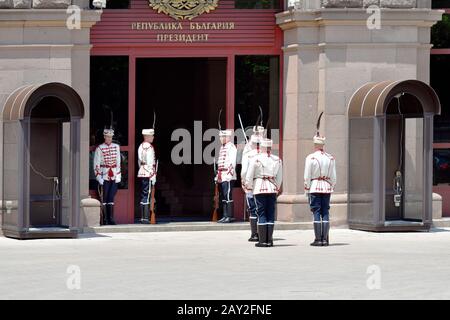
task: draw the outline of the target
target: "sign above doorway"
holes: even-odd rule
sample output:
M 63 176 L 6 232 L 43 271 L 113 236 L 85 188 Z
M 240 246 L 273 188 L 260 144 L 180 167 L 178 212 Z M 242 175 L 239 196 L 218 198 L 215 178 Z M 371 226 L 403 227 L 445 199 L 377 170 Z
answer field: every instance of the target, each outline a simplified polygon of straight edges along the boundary
M 175 0 L 131 0 L 129 9 L 113 10 L 104 10 L 101 19 L 91 30 L 91 42 L 94 46 L 94 51 L 98 52 L 100 47 L 108 53 L 114 46 L 116 53 L 118 48 L 130 48 L 146 50 L 158 47 L 168 54 L 174 55 L 173 48 L 178 47 L 185 53 L 186 48 L 198 49 L 205 48 L 216 50 L 217 54 L 223 54 L 225 48 L 232 50 L 252 50 L 259 51 L 263 48 L 271 50 L 270 54 L 280 54 L 282 45 L 282 30 L 276 25 L 275 16 L 281 9 L 277 8 L 259 9 L 239 9 L 236 4 L 238 0 L 194 0 L 206 4 L 217 4 L 216 8 L 212 11 L 203 6 L 204 12 L 196 11 L 197 16 L 192 19 L 186 15 L 177 19 L 173 15 L 180 14 L 173 10 L 172 15 L 162 12 L 163 8 L 149 7 L 149 1 L 158 1 L 159 6 L 167 5 L 171 6 Z M 164 51 L 169 47 L 171 51 Z M 196 4 L 197 8 L 202 4 Z

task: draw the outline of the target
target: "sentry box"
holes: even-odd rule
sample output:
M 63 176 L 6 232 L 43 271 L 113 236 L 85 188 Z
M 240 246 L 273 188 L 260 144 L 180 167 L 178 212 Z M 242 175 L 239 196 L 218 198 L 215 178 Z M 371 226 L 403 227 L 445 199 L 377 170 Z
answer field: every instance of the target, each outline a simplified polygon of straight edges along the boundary
M 80 120 L 84 115 L 84 108 L 81 98 L 71 87 L 61 83 L 48 83 L 44 84 L 28 85 L 16 89 L 8 98 L 3 109 L 3 154 L 2 169 L 3 173 L 2 204 L 2 229 L 5 236 L 19 239 L 61 237 L 76 237 L 78 233 L 80 200 Z
M 429 230 L 432 223 L 432 160 L 433 116 L 440 113 L 440 102 L 434 90 L 426 83 L 416 80 L 405 80 L 401 81 L 388 81 L 367 83 L 358 89 L 351 98 L 348 106 L 349 128 L 349 201 L 348 211 L 349 228 L 372 231 L 406 231 Z

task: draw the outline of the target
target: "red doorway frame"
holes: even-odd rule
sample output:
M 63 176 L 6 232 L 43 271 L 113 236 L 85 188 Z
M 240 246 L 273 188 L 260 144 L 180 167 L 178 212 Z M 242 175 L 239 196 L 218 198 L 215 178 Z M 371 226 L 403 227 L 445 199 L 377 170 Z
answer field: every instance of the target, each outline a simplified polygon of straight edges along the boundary
M 94 46 L 91 52 L 91 56 L 110 56 L 117 55 L 129 57 L 128 127 L 128 146 L 121 146 L 121 151 L 128 151 L 128 189 L 124 190 L 119 190 L 116 197 L 119 205 L 116 211 L 118 215 L 116 219 L 118 223 L 134 223 L 134 213 L 135 179 L 134 175 L 135 169 L 135 144 L 136 140 L 135 133 L 136 91 L 136 59 L 141 58 L 224 58 L 227 60 L 226 75 L 226 124 L 227 128 L 234 128 L 234 118 L 235 108 L 234 104 L 235 96 L 235 57 L 241 55 L 268 55 L 279 56 L 279 102 L 280 118 L 279 125 L 280 139 L 279 152 L 282 156 L 282 148 L 283 82 L 283 56 L 281 48 L 282 44 L 282 35 L 281 30 L 277 29 L 276 45 L 272 48 L 262 47 L 244 48 L 234 47 L 223 48 L 219 47 L 215 48 L 200 48 L 196 49 L 176 48 L 158 48 L 136 47 L 131 48 L 117 47 L 100 47 Z M 235 189 L 233 194 L 235 198 L 235 211 L 237 220 L 243 218 L 244 197 L 241 189 Z M 126 214 L 120 214 L 121 210 L 126 210 Z

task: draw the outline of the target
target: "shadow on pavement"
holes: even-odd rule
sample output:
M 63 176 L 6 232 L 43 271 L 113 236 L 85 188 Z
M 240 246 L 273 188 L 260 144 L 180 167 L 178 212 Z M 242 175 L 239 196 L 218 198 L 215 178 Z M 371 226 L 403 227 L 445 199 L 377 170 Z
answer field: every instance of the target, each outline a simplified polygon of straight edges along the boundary
M 433 228 L 428 232 L 433 233 L 448 232 L 450 232 L 450 230 L 449 229 L 437 228 Z
M 297 246 L 299 245 L 293 244 L 274 244 L 273 247 L 290 247 Z
M 102 234 L 90 233 L 83 233 L 78 235 L 78 239 L 82 239 L 95 238 L 110 238 L 110 236 Z

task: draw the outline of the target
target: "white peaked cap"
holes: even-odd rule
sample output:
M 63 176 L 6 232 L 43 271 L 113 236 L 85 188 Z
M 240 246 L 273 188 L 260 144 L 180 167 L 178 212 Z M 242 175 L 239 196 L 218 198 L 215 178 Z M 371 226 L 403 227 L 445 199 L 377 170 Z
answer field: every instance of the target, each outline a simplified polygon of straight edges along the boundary
M 266 139 L 262 139 L 261 142 L 261 147 L 272 147 L 273 143 L 274 142 L 270 139 L 264 138 Z
M 250 141 L 251 143 L 256 144 L 261 142 L 261 138 L 257 135 L 253 134 L 252 136 L 251 134 Z
M 265 129 L 264 128 L 263 126 L 254 126 L 253 128 L 253 132 L 256 133 L 263 134 Z
M 233 134 L 233 130 L 229 129 L 225 130 L 220 130 L 219 133 L 219 137 L 228 137 L 226 136 L 231 137 Z
M 143 129 L 142 131 L 142 135 L 152 135 L 150 136 L 154 135 L 155 132 L 154 129 Z
M 114 136 L 114 130 L 112 129 L 104 129 L 103 134 L 105 136 Z
M 325 143 L 326 138 L 322 136 L 317 136 L 317 135 L 313 137 L 313 140 L 314 144 L 320 145 L 324 145 Z

